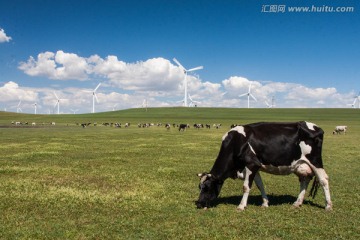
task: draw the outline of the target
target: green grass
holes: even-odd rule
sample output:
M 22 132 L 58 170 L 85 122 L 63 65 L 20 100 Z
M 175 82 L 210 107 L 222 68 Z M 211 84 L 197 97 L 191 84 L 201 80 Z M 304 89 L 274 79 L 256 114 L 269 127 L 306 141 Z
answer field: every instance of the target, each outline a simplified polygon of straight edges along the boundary
M 137 109 L 95 114 L 63 115 L 32 115 L 0 112 L 0 239 L 243 239 L 358 239 L 360 235 L 359 181 L 360 112 L 356 109 L 227 109 L 205 108 L 151 108 L 146 112 L 142 109 Z M 199 195 L 197 173 L 210 170 L 219 150 L 221 138 L 232 123 L 243 124 L 260 121 L 293 121 L 304 120 L 315 122 L 326 131 L 323 149 L 323 158 L 326 170 L 330 177 L 330 187 L 334 208 L 331 213 L 324 210 L 324 197 L 321 189 L 315 199 L 306 198 L 305 204 L 299 209 L 294 209 L 291 204 L 296 199 L 299 189 L 298 179 L 293 175 L 287 176 L 262 175 L 266 190 L 270 199 L 270 208 L 260 209 L 261 199 L 259 192 L 255 187 L 250 194 L 248 208 L 243 212 L 235 211 L 242 194 L 242 181 L 229 179 L 225 183 L 216 206 L 205 211 L 196 209 L 194 202 Z M 145 122 L 164 123 L 223 123 L 222 129 L 188 129 L 185 133 L 173 128 L 167 131 L 164 127 L 138 128 L 136 124 Z M 10 121 L 47 122 L 56 121 L 56 126 L 45 125 L 13 127 Z M 131 122 L 130 128 L 117 128 L 100 126 L 102 122 Z M 349 125 L 348 135 L 331 135 L 335 125 Z M 97 122 L 99 126 L 82 129 L 76 122 Z

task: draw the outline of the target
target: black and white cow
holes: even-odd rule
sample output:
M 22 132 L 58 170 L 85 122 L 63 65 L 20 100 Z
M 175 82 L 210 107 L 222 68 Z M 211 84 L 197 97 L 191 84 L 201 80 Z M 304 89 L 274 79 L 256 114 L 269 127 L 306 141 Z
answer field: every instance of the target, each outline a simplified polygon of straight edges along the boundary
M 188 128 L 190 128 L 189 124 L 180 124 L 179 127 L 178 131 L 179 130 L 180 131 L 184 131 Z
M 332 204 L 330 196 L 328 177 L 323 167 L 322 156 L 321 156 L 324 131 L 316 125 L 312 123 L 302 121 L 293 123 L 256 123 L 240 126 L 236 126 L 224 135 L 220 151 L 210 173 L 197 174 L 200 178 L 200 195 L 196 204 L 198 208 L 207 208 L 212 200 L 217 198 L 224 182 L 228 178 L 240 178 L 244 180 L 243 187 L 243 195 L 238 210 L 244 210 L 246 206 L 250 190 L 254 180 L 261 193 L 263 201 L 262 206 L 267 207 L 268 201 L 259 172 L 262 171 L 272 174 L 281 175 L 287 175 L 293 173 L 299 177 L 300 185 L 300 192 L 294 206 L 298 207 L 302 205 L 305 196 L 305 192 L 312 177 L 316 177 L 310 194 L 315 197 L 317 188 L 321 185 L 324 191 L 326 202 L 325 210 L 332 210 Z

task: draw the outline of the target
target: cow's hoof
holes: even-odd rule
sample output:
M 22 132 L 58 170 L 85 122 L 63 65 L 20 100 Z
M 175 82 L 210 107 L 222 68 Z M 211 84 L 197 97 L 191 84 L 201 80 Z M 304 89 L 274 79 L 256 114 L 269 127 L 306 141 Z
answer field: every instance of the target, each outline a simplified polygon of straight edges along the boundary
M 301 206 L 301 204 L 297 202 L 296 201 L 293 205 L 294 208 L 300 208 Z
M 236 210 L 240 212 L 240 211 L 244 211 L 245 209 L 245 207 L 241 207 L 243 206 L 239 207 L 241 206 L 237 207 L 237 209 Z
M 325 208 L 326 211 L 332 211 L 333 210 L 331 205 L 327 205 Z

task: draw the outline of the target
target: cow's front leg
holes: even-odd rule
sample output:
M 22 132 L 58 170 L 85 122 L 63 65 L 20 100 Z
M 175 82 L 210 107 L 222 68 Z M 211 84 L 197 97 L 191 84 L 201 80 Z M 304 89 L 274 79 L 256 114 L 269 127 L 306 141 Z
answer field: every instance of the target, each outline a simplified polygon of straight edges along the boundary
M 252 182 L 254 178 L 254 175 L 251 170 L 246 167 L 245 168 L 245 174 L 243 186 L 243 196 L 239 205 L 237 208 L 237 209 L 241 211 L 246 209 L 248 198 L 251 188 Z
M 260 190 L 263 202 L 262 205 L 262 207 L 268 207 L 268 203 L 269 201 L 265 191 L 263 183 L 259 172 L 257 172 L 254 178 L 255 183 L 258 189 Z
M 308 185 L 311 179 L 312 178 L 306 177 L 299 177 L 300 185 L 300 192 L 297 199 L 294 203 L 293 206 L 296 207 L 300 207 L 302 205 L 305 195 Z

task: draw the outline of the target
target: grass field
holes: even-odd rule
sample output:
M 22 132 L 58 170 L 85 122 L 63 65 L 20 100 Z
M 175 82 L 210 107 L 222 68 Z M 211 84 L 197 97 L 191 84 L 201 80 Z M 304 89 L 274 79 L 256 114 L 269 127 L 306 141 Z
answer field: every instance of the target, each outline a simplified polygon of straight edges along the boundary
M 33 115 L 0 112 L 0 239 L 260 239 L 360 239 L 360 209 L 357 205 L 360 201 L 360 151 L 360 111 L 356 109 L 227 109 L 205 108 L 151 108 L 146 111 L 142 109 L 132 109 L 105 113 L 69 115 Z M 314 122 L 325 130 L 325 139 L 323 147 L 323 159 L 326 171 L 330 177 L 330 187 L 333 203 L 333 212 L 324 211 L 324 198 L 322 188 L 315 199 L 306 198 L 304 205 L 297 210 L 292 207 L 299 190 L 299 183 L 294 175 L 286 176 L 262 175 L 271 205 L 266 209 L 261 208 L 260 192 L 255 188 L 251 191 L 247 209 L 242 212 L 235 211 L 242 194 L 242 181 L 229 179 L 225 183 L 216 206 L 205 211 L 196 209 L 194 202 L 199 195 L 197 173 L 210 170 L 220 148 L 221 138 L 232 123 L 243 124 L 260 121 L 296 121 L 301 120 Z M 175 127 L 168 130 L 163 127 L 137 128 L 137 123 L 160 123 L 222 123 L 222 129 L 190 129 L 180 133 Z M 104 122 L 131 122 L 130 128 L 119 128 L 100 126 Z M 335 125 L 347 125 L 349 129 L 347 135 L 331 135 Z M 13 126 L 11 121 L 36 122 L 36 126 Z M 80 127 L 76 123 L 97 122 L 98 126 Z M 50 126 L 48 122 L 56 122 L 56 126 Z

